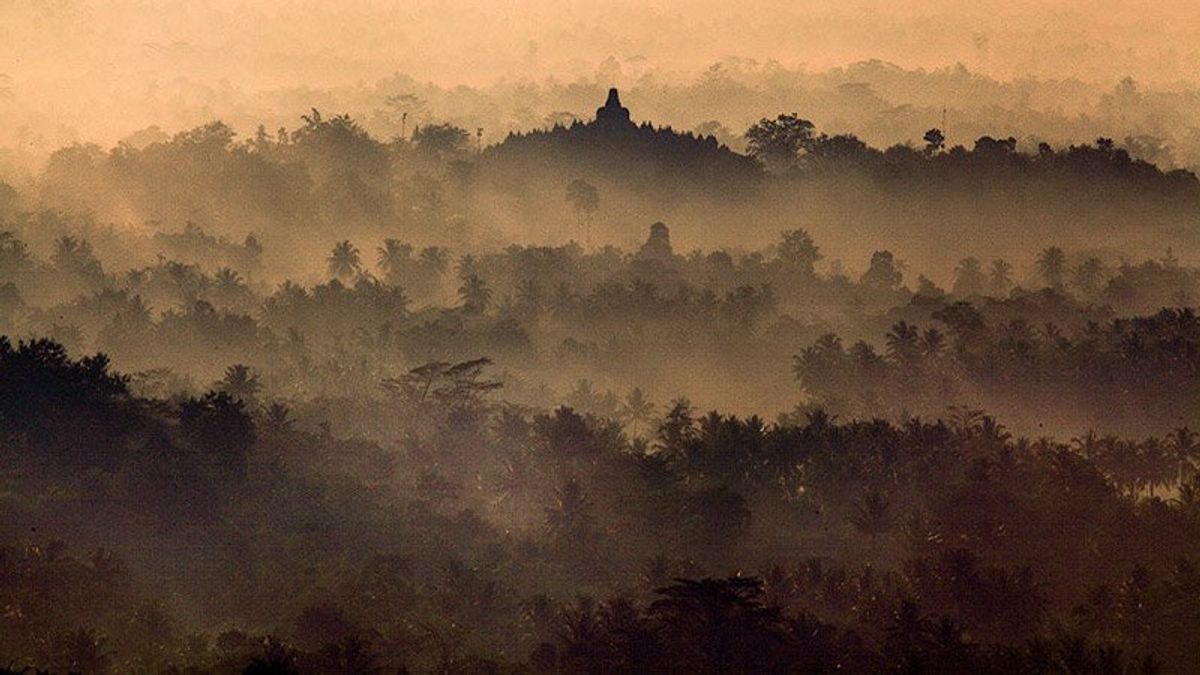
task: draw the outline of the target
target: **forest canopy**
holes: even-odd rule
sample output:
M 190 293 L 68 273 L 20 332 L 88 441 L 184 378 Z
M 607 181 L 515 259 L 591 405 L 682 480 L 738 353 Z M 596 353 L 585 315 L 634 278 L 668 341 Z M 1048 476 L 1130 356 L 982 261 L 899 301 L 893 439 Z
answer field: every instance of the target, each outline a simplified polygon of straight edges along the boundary
M 1200 267 L 1194 255 L 1200 184 L 1192 172 L 1145 159 L 1144 147 L 1103 137 L 1054 147 L 996 133 L 959 145 L 931 125 L 918 143 L 873 144 L 787 111 L 758 117 L 734 149 L 721 128 L 684 132 L 643 120 L 612 90 L 592 121 L 561 117 L 485 145 L 482 129 L 423 119 L 383 137 L 353 116 L 309 108 L 294 126 L 242 136 L 222 121 L 106 147 L 73 143 L 54 152 L 36 178 L 0 190 L 0 660 L 10 672 L 149 673 L 771 673 L 876 672 L 1185 673 L 1194 668 L 1200 556 Z M 414 99 L 394 102 L 417 118 Z

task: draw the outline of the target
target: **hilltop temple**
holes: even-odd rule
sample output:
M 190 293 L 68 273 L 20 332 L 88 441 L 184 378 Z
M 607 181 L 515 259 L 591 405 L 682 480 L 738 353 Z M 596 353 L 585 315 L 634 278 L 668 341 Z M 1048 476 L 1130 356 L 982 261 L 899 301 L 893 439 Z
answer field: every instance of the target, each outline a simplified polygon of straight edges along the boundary
M 735 153 L 712 138 L 677 132 L 669 127 L 656 127 L 639 117 L 635 124 L 629 108 L 623 106 L 618 88 L 612 88 L 591 121 L 515 133 L 483 153 L 478 174 L 500 189 L 519 194 L 535 174 L 554 184 L 581 178 L 608 188 L 632 190 L 659 206 L 666 200 L 689 200 L 719 194 L 725 199 L 749 197 L 763 176 L 761 168 L 753 158 Z M 665 249 L 656 243 L 651 249 L 657 251 Z
M 670 260 L 674 255 L 668 226 L 661 222 L 655 222 L 650 228 L 648 239 L 641 247 L 637 255 L 639 259 L 666 261 Z
M 618 129 L 633 126 L 628 108 L 622 106 L 617 88 L 610 88 L 606 104 L 596 110 L 596 124 L 605 128 Z

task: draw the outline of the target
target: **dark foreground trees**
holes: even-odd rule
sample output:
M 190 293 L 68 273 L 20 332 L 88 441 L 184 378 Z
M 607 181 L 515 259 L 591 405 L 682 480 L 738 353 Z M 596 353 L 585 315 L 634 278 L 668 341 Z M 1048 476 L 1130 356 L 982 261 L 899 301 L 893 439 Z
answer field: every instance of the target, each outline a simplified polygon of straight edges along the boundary
M 433 362 L 387 382 L 371 411 L 398 419 L 401 434 L 390 444 L 334 433 L 344 403 L 262 401 L 253 405 L 222 391 L 170 401 L 136 397 L 100 357 L 72 360 L 55 342 L 0 343 L 6 461 L 0 511 L 0 656 L 6 663 L 65 672 L 606 672 L 753 673 L 888 672 L 1187 672 L 1200 645 L 1192 628 L 1200 614 L 1200 482 L 1193 476 L 1194 432 L 1180 428 L 1164 439 L 1135 442 L 1086 434 L 1071 443 L 1013 437 L 998 420 L 974 410 L 955 410 L 943 421 L 838 421 L 818 409 L 776 422 L 695 410 L 679 399 L 657 414 L 632 395 L 629 405 L 653 432 L 631 440 L 618 422 L 566 408 L 535 410 L 502 402 L 488 360 Z M 912 329 L 893 330 L 895 359 L 911 352 Z

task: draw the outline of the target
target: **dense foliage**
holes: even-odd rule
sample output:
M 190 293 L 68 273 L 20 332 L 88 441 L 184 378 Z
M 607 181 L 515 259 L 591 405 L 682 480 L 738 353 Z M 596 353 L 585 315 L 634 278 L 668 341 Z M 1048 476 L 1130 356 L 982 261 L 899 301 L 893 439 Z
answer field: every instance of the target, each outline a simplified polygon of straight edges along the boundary
M 86 673 L 658 672 L 1181 673 L 1194 669 L 1200 604 L 1200 350 L 1200 270 L 1154 247 L 1174 239 L 1200 193 L 1194 176 L 1140 162 L 1110 142 L 1025 153 L 1012 141 L 981 138 L 972 150 L 944 147 L 944 134 L 930 129 L 925 146 L 875 149 L 789 114 L 763 120 L 748 131 L 748 156 L 706 138 L 631 123 L 559 125 L 488 147 L 453 125 L 422 124 L 407 138 L 379 141 L 348 118 L 311 111 L 301 127 L 240 142 L 219 122 L 141 147 L 68 147 L 54 156 L 36 186 L 0 201 L 0 530 L 0 665 Z M 985 196 L 957 239 L 979 249 L 956 263 L 942 250 L 919 273 L 892 246 L 869 244 L 851 271 L 787 204 L 865 189 L 886 208 L 957 228 L 950 204 Z M 1061 235 L 1077 247 L 1033 246 L 1015 253 L 971 240 L 1013 201 L 1048 200 L 1045 219 L 1073 214 Z M 723 221 L 731 213 L 773 231 L 770 243 L 679 247 L 697 228 L 636 219 L 637 244 L 595 245 L 620 238 L 616 221 L 659 209 Z M 1113 253 L 1076 237 L 1127 222 L 1140 213 L 1139 246 Z M 505 237 L 481 224 L 515 213 L 553 237 Z M 120 226 L 122 212 L 154 216 L 138 230 Z
M 166 402 L 135 397 L 101 359 L 69 360 L 53 342 L 5 343 L 0 351 L 4 401 L 21 401 L 0 416 L 8 452 L 3 524 L 13 542 L 0 558 L 7 625 L 1 647 L 10 663 L 85 670 L 156 671 L 170 666 L 229 673 L 256 659 L 309 672 L 360 672 L 367 669 L 628 671 L 767 671 L 882 670 L 887 663 L 927 672 L 972 665 L 985 671 L 1186 668 L 1198 645 L 1188 627 L 1200 611 L 1195 590 L 1200 520 L 1196 434 L 1184 429 L 1140 443 L 1085 437 L 1072 444 L 1012 438 L 994 418 L 964 410 L 945 422 L 837 422 L 819 412 L 774 424 L 715 413 L 699 414 L 683 399 L 647 419 L 646 436 L 624 433 L 620 423 L 562 408 L 541 412 L 498 402 L 485 362 L 429 365 L 387 385 L 395 396 L 377 412 L 401 417 L 401 435 L 386 444 L 311 430 L 280 402 L 255 406 L 224 392 Z M 1180 488 L 1170 501 L 1152 495 L 1163 487 Z

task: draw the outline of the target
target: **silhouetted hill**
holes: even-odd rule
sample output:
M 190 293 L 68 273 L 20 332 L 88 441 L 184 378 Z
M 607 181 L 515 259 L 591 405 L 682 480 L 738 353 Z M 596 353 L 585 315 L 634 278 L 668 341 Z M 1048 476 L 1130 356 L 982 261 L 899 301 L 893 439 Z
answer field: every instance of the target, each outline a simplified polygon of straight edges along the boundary
M 480 161 L 481 176 L 492 186 L 514 191 L 523 190 L 532 179 L 576 176 L 638 191 L 654 192 L 660 198 L 669 199 L 697 192 L 715 191 L 724 197 L 746 196 L 763 178 L 763 172 L 753 158 L 734 152 L 711 136 L 699 136 L 691 132 L 678 132 L 670 127 L 656 127 L 648 122 L 634 124 L 612 89 L 609 102 L 598 110 L 596 120 L 511 135 L 503 142 L 486 150 Z

